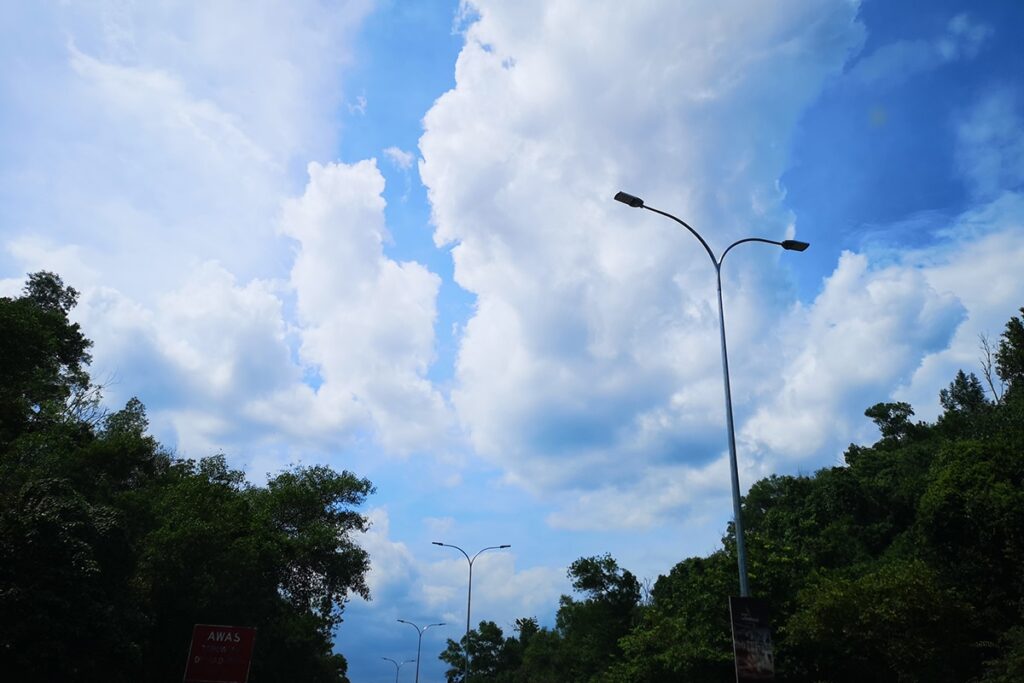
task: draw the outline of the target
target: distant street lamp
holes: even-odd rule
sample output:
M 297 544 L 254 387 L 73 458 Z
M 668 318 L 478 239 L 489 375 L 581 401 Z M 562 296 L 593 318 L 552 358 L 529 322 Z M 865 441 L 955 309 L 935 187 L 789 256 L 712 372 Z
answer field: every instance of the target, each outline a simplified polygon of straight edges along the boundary
M 386 657 L 381 658 L 392 663 L 396 668 L 396 675 L 395 682 L 398 683 L 399 679 L 399 675 L 400 669 L 405 663 L 411 663 L 417 660 L 407 660 L 400 662 L 390 658 Z
M 745 238 L 730 244 L 718 258 L 698 232 L 684 221 L 673 215 L 646 205 L 641 198 L 619 191 L 613 199 L 634 208 L 643 208 L 666 217 L 680 224 L 698 239 L 710 258 L 716 270 L 722 364 L 731 473 L 731 478 L 740 590 L 740 597 L 749 597 L 749 591 L 746 564 L 746 552 L 741 514 L 738 473 L 732 404 L 729 375 L 721 280 L 721 266 L 727 253 L 734 247 L 740 244 L 750 242 L 759 242 L 779 246 L 786 250 L 802 252 L 808 248 L 809 243 L 793 240 L 776 241 L 760 238 Z
M 418 679 L 420 663 L 421 644 L 423 633 L 433 626 L 442 626 L 447 625 L 443 622 L 439 623 L 429 624 L 421 629 L 420 627 L 413 623 L 402 619 L 397 619 L 398 622 L 410 625 L 418 631 L 418 639 L 416 663 L 416 668 L 415 681 L 418 683 Z
M 469 564 L 469 573 L 467 603 L 466 633 L 465 648 L 465 666 L 464 683 L 469 683 L 470 665 L 470 659 L 469 644 L 471 616 L 472 576 L 473 563 L 479 555 L 485 551 L 495 549 L 504 549 L 512 547 L 508 544 L 486 547 L 479 551 L 471 558 L 467 552 L 458 546 L 434 541 L 434 545 L 453 548 L 460 551 L 466 558 Z

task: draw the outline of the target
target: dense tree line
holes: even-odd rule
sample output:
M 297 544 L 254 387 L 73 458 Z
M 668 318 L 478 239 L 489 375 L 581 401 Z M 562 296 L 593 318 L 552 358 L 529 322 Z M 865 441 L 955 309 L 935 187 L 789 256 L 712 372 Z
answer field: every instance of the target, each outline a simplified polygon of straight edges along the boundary
M 333 652 L 331 634 L 352 591 L 366 596 L 367 554 L 353 542 L 353 533 L 365 529 L 368 521 L 354 509 L 373 491 L 369 481 L 324 467 L 297 467 L 272 476 L 264 487 L 251 485 L 220 456 L 194 460 L 176 458 L 147 434 L 145 408 L 134 398 L 120 411 L 105 414 L 87 371 L 91 344 L 68 318 L 78 294 L 52 273 L 31 274 L 21 297 L 0 299 L 0 654 L 2 677 L 12 681 L 181 681 L 193 623 L 255 626 L 259 630 L 250 681 L 347 681 L 345 658 Z
M 872 446 L 849 446 L 844 465 L 824 469 L 811 476 L 773 476 L 754 483 L 743 502 L 752 593 L 768 600 L 772 608 L 777 681 L 1007 683 L 1024 681 L 1024 321 L 1016 316 L 1009 321 L 994 353 L 984 356 L 983 381 L 961 371 L 940 395 L 943 412 L 934 424 L 913 421 L 914 410 L 907 403 L 879 403 L 865 412 L 878 425 L 881 438 Z M 473 659 L 471 683 L 636 683 L 734 681 L 727 597 L 737 591 L 734 535 L 730 525 L 720 550 L 708 556 L 683 559 L 646 594 L 634 576 L 608 556 L 579 559 L 568 571 L 578 597 L 562 596 L 554 628 L 539 628 L 536 619 L 518 619 L 508 637 L 494 622 L 482 622 L 467 643 Z M 449 664 L 448 683 L 463 683 L 464 642 L 450 641 L 440 658 Z

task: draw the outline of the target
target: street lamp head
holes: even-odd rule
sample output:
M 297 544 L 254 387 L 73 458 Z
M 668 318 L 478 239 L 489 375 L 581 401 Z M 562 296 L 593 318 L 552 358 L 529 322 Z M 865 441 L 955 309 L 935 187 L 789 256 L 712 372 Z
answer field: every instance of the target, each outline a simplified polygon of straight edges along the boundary
M 634 208 L 642 208 L 644 205 L 644 201 L 640 198 L 630 194 L 620 191 L 614 196 L 615 200 Z
M 431 543 L 438 546 L 444 546 L 444 543 L 435 541 Z
M 500 545 L 499 548 L 500 549 L 510 548 L 512 546 L 508 544 L 502 544 L 504 545 Z
M 809 246 L 809 243 L 795 240 L 783 240 L 780 245 L 785 249 L 793 251 L 802 252 L 806 250 Z

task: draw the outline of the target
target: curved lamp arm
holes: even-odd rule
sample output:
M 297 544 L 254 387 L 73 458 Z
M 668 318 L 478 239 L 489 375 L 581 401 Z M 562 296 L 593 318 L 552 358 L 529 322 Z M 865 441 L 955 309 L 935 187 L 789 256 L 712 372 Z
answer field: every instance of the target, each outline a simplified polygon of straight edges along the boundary
M 802 252 L 809 247 L 809 243 L 796 240 L 788 240 L 778 241 L 754 237 L 742 239 L 732 243 L 725 249 L 720 258 L 717 258 L 707 242 L 692 226 L 676 216 L 664 211 L 646 205 L 642 199 L 633 195 L 623 192 L 618 192 L 614 199 L 634 208 L 642 208 L 666 217 L 683 226 L 701 243 L 716 269 L 720 270 L 725 257 L 731 249 L 740 244 L 751 242 L 759 242 L 779 246 L 786 250 Z

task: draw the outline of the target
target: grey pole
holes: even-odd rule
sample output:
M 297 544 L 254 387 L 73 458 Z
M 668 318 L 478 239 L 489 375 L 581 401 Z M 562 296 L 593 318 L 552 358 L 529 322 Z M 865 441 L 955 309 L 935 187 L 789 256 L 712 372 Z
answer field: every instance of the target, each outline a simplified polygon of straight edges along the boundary
M 757 242 L 775 245 L 787 250 L 802 252 L 808 248 L 808 243 L 795 240 L 776 241 L 760 238 L 745 238 L 732 243 L 724 251 L 718 259 L 708 244 L 698 232 L 684 221 L 671 214 L 645 205 L 641 198 L 619 191 L 614 199 L 635 208 L 642 208 L 664 216 L 680 224 L 696 237 L 704 248 L 716 270 L 717 288 L 724 390 L 731 476 L 731 481 L 740 593 L 740 597 L 749 597 L 745 541 L 741 513 L 740 492 L 728 360 L 721 280 L 721 267 L 725 257 L 732 248 L 745 242 Z
M 740 597 L 749 597 L 749 589 L 746 565 L 746 553 L 740 501 L 740 491 L 731 394 L 724 316 L 724 311 L 721 284 L 720 262 L 716 265 L 717 277 L 717 294 L 719 314 L 722 364 L 728 438 L 735 531 L 737 551 L 740 592 Z
M 469 566 L 469 576 L 467 596 L 467 614 L 465 644 L 465 658 L 464 683 L 469 683 L 470 665 L 469 638 L 471 627 L 471 606 L 472 584 L 472 574 L 473 564 L 476 558 L 486 550 L 511 548 L 510 544 L 505 544 L 497 546 L 485 547 L 479 551 L 471 558 L 465 550 L 458 546 L 434 541 L 434 545 L 453 548 L 459 550 L 467 559 Z
M 386 657 L 381 658 L 392 663 L 396 668 L 396 674 L 395 683 L 398 683 L 399 679 L 399 674 L 401 666 L 406 663 L 410 663 L 416 660 L 406 660 L 401 663 L 393 659 Z
M 445 622 L 429 624 L 421 629 L 420 627 L 413 623 L 402 619 L 397 619 L 398 622 L 408 624 L 417 630 L 418 636 L 417 654 L 416 661 L 416 668 L 415 681 L 418 683 L 418 679 L 420 663 L 421 645 L 423 633 L 430 628 L 434 626 L 444 626 Z

